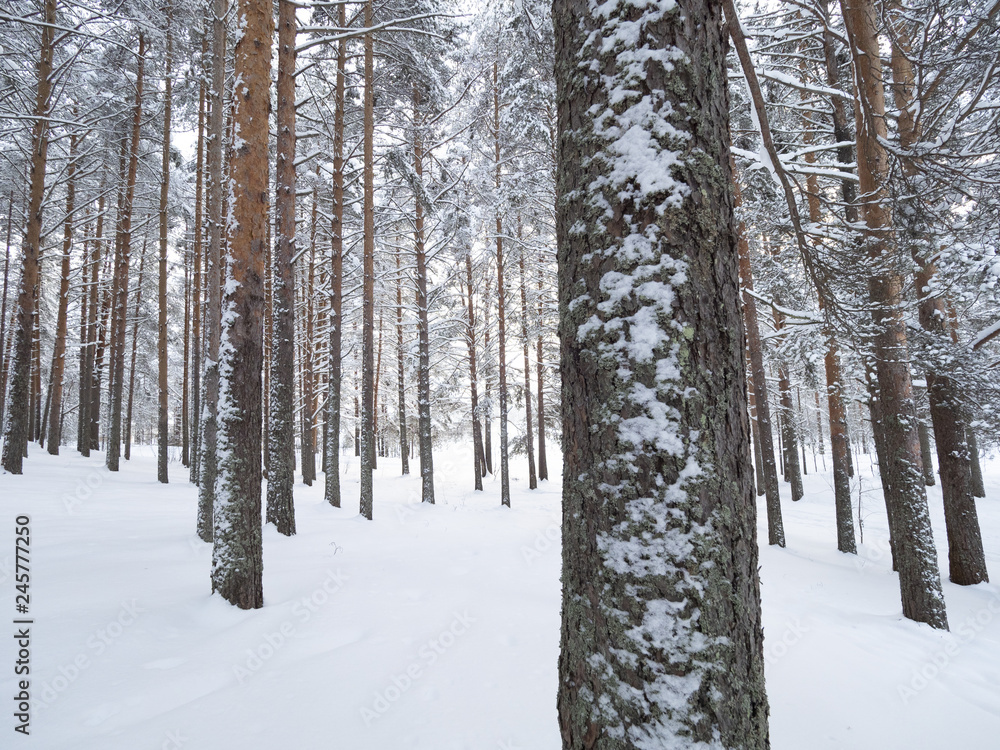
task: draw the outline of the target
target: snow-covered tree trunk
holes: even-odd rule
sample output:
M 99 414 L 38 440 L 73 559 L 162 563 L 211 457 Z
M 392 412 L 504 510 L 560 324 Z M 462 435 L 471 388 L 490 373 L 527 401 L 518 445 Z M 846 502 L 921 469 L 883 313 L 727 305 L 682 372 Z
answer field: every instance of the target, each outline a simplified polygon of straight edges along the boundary
M 45 0 L 43 9 L 45 25 L 41 28 L 35 104 L 31 140 L 31 162 L 28 192 L 27 229 L 23 246 L 24 252 L 13 339 L 8 391 L 0 395 L 6 401 L 2 456 L 0 462 L 5 470 L 13 474 L 21 474 L 29 437 L 30 423 L 31 364 L 33 352 L 32 336 L 36 294 L 40 278 L 40 265 L 43 201 L 45 194 L 45 177 L 49 139 L 49 115 L 51 100 L 54 47 L 54 28 L 56 21 L 56 0 Z
M 396 307 L 397 329 L 397 384 L 399 433 L 401 464 L 401 475 L 409 475 L 409 448 L 406 418 L 404 345 L 403 310 L 403 301 L 402 248 L 397 248 L 396 255 Z
M 531 375 L 529 357 L 528 312 L 525 269 L 525 252 L 523 244 L 520 249 L 519 258 L 521 313 L 521 328 L 524 374 L 524 396 L 526 419 L 526 444 L 528 457 L 529 479 L 529 489 L 537 489 L 537 480 L 533 439 L 533 432 L 531 402 Z
M 467 297 L 467 342 L 469 357 L 471 404 L 475 474 L 474 485 L 475 490 L 483 491 L 482 479 L 485 474 L 485 456 L 483 450 L 483 441 L 478 392 L 478 372 L 476 354 L 476 323 L 474 303 L 474 286 L 471 251 L 467 251 L 465 257 Z
M 203 345 L 202 337 L 203 283 L 202 273 L 203 239 L 205 149 L 204 144 L 206 95 L 205 70 L 203 67 L 199 90 L 199 101 L 197 129 L 194 223 L 194 247 L 191 336 L 192 340 L 191 383 L 191 407 L 192 414 L 189 480 L 196 485 L 200 483 L 201 403 L 201 374 Z M 202 33 L 202 62 L 207 57 L 208 37 L 203 28 Z
M 346 38 L 338 41 L 337 68 L 335 87 L 335 110 L 333 154 L 333 191 L 331 213 L 331 301 L 329 343 L 329 385 L 327 401 L 328 416 L 325 434 L 326 468 L 324 491 L 326 502 L 335 507 L 340 507 L 341 502 L 339 457 L 340 453 L 340 422 L 342 375 L 342 345 L 343 305 L 342 293 L 343 271 L 344 160 L 344 111 L 346 80 Z M 339 9 L 339 22 L 341 27 L 346 26 L 346 7 L 342 4 Z
M 67 190 L 59 292 L 59 299 L 56 328 L 56 334 L 50 371 L 50 383 L 51 403 L 48 414 L 47 441 L 47 450 L 50 455 L 58 455 L 61 441 L 61 420 L 63 397 L 63 381 L 65 370 L 66 341 L 68 333 L 68 314 L 70 283 L 70 258 L 73 242 L 73 229 L 75 201 L 75 178 L 77 166 L 77 149 L 79 138 L 76 134 L 71 134 L 69 160 L 67 167 Z
M 418 193 L 415 205 L 414 227 L 416 290 L 416 303 L 418 319 L 418 432 L 422 495 L 422 501 L 433 504 L 435 500 L 434 490 L 430 379 L 430 358 L 427 260 L 424 233 L 424 218 L 421 197 Z M 424 155 L 421 129 L 420 94 L 419 88 L 415 85 L 413 90 L 414 140 L 414 168 L 417 180 L 422 181 Z
M 498 383 L 500 431 L 501 505 L 510 507 L 509 461 L 508 450 L 508 396 L 506 378 L 506 338 L 505 331 L 506 325 L 503 230 L 500 205 L 501 173 L 500 112 L 500 102 L 498 62 L 494 60 L 493 71 L 493 106 L 494 112 L 493 135 L 495 150 L 495 185 L 498 204 L 495 208 L 498 320 L 497 338 L 498 342 Z
M 564 439 L 563 601 L 558 708 L 564 748 L 764 748 L 768 746 L 753 489 L 744 370 L 744 346 L 729 164 L 724 22 L 719 4 L 690 1 L 636 5 L 590 0 L 557 0 L 554 5 L 559 122 L 558 231 Z
M 372 474 L 374 459 L 374 98 L 373 33 L 369 30 L 364 37 L 364 83 L 363 106 L 364 111 L 363 156 L 363 233 L 362 338 L 360 440 L 360 513 L 370 521 L 373 516 L 373 497 Z M 373 23 L 373 0 L 365 2 L 365 28 L 370 29 Z
M 224 95 L 226 76 L 226 28 L 225 19 L 228 12 L 228 0 L 214 0 L 212 17 L 212 65 L 209 95 L 208 154 L 209 180 L 207 194 L 207 203 L 209 226 L 209 243 L 206 261 L 206 294 L 205 335 L 207 345 L 203 387 L 200 464 L 200 481 L 197 523 L 198 535 L 204 541 L 212 541 L 214 524 L 213 520 L 218 462 L 217 440 L 218 432 L 219 367 L 221 328 L 221 309 L 222 257 L 224 208 L 223 191 L 224 131 Z
M 157 444 L 157 478 L 160 483 L 168 483 L 168 350 L 167 305 L 168 269 L 167 263 L 168 235 L 168 202 L 170 179 L 170 147 L 173 50 L 172 7 L 169 0 L 166 7 L 165 76 L 164 107 L 159 214 L 158 314 L 157 333 L 158 375 Z
M 270 106 L 270 78 L 273 26 L 271 0 L 239 0 L 238 24 L 241 34 L 235 48 L 235 75 L 239 84 L 234 91 L 234 138 L 230 169 L 231 218 L 228 229 L 228 255 L 225 300 L 219 368 L 218 471 L 215 508 L 212 588 L 231 603 L 244 609 L 263 607 L 261 517 L 261 443 L 264 281 L 269 205 L 268 118 Z
M 295 4 L 289 0 L 278 0 L 278 60 L 276 121 L 277 131 L 275 225 L 276 242 L 273 254 L 272 275 L 272 324 L 269 384 L 270 391 L 268 432 L 266 436 L 269 456 L 266 504 L 267 523 L 273 523 L 283 535 L 295 534 L 293 494 L 294 478 L 294 279 L 296 178 L 295 169 L 296 126 L 295 121 Z
M 868 291 L 875 328 L 873 339 L 881 429 L 885 445 L 885 471 L 881 474 L 890 515 L 895 515 L 895 557 L 898 567 L 904 616 L 946 630 L 947 620 L 923 478 L 905 323 L 901 308 L 903 278 L 892 262 L 898 253 L 886 234 L 892 230 L 892 220 L 887 205 L 888 156 L 884 144 L 887 134 L 884 85 L 877 33 L 877 10 L 870 0 L 840 0 L 852 49 L 856 80 L 856 128 L 859 189 L 865 200 L 863 212 L 872 267 Z

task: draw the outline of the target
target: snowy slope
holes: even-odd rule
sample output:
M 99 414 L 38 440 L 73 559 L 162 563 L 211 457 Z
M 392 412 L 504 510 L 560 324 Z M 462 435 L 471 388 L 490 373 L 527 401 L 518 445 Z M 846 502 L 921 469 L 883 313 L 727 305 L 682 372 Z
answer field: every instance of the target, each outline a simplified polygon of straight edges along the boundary
M 376 478 L 375 522 L 357 516 L 357 461 L 346 456 L 345 509 L 326 507 L 320 486 L 296 486 L 297 537 L 289 539 L 265 529 L 265 608 L 245 613 L 209 594 L 210 547 L 194 535 L 196 493 L 179 464 L 170 464 L 174 485 L 158 486 L 151 451 L 143 450 L 115 476 L 104 469 L 101 458 L 51 457 L 33 446 L 23 477 L 0 476 L 4 531 L 0 557 L 0 613 L 13 613 L 13 525 L 17 513 L 32 517 L 32 736 L 14 735 L 12 710 L 6 710 L 0 746 L 74 750 L 337 748 L 341 750 L 396 748 L 558 749 L 555 700 L 559 629 L 559 481 L 528 491 L 524 462 L 512 463 L 512 509 L 499 508 L 499 483 L 488 479 L 485 493 L 471 493 L 471 452 L 462 445 L 435 454 L 438 506 L 421 507 L 417 477 L 397 478 L 398 460 L 382 459 Z M 866 539 L 858 559 L 836 553 L 830 476 L 813 472 L 806 478 L 807 497 L 799 503 L 783 502 L 788 549 L 761 549 L 762 582 L 772 745 L 777 750 L 824 748 L 996 748 L 1000 731 L 1000 587 L 992 584 L 963 589 L 944 582 L 952 634 L 904 621 L 887 553 L 884 510 L 867 474 L 862 489 Z M 987 498 L 980 511 L 990 570 L 1000 578 L 1000 472 L 1000 463 L 987 466 Z M 13 638 L 0 632 L 0 695 L 15 695 Z M 940 492 L 930 495 L 942 564 L 946 563 Z

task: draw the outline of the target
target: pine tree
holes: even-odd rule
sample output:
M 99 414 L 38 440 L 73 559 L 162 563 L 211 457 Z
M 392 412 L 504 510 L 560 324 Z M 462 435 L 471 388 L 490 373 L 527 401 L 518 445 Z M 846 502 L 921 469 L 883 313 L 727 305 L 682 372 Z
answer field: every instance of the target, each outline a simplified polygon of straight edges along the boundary
M 564 465 L 563 600 L 558 709 L 564 748 L 676 747 L 765 748 L 768 744 L 749 426 L 746 405 L 737 254 L 729 170 L 724 21 L 720 5 L 693 1 L 639 8 L 622 3 L 597 6 L 574 0 L 554 2 L 559 120 L 558 210 L 560 327 L 562 344 Z M 642 135 L 626 143 L 624 133 Z

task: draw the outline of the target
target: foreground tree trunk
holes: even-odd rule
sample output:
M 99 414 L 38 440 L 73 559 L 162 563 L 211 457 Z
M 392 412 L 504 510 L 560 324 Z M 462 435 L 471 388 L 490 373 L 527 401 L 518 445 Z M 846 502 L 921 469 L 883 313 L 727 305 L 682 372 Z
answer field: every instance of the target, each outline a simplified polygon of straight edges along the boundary
M 295 296 L 294 281 L 296 177 L 295 168 L 296 131 L 295 116 L 295 37 L 296 31 L 295 4 L 290 0 L 278 0 L 278 32 L 276 193 L 275 198 L 275 242 L 272 271 L 272 325 L 269 385 L 270 390 L 267 447 L 269 453 L 266 504 L 266 519 L 284 535 L 295 534 L 293 493 L 295 460 L 294 431 L 294 308 Z
M 0 395 L 6 402 L 2 457 L 0 462 L 5 470 L 13 474 L 21 474 L 29 436 L 33 318 L 37 288 L 39 283 L 43 200 L 45 193 L 45 176 L 49 138 L 49 125 L 48 118 L 51 101 L 54 35 L 54 26 L 56 22 L 56 0 L 44 0 L 44 24 L 41 30 L 40 50 L 37 71 L 36 98 L 31 140 L 31 160 L 26 233 L 23 245 L 24 251 L 20 288 L 18 296 L 8 391 Z
M 875 328 L 873 339 L 881 429 L 885 443 L 885 472 L 882 477 L 890 516 L 896 516 L 895 556 L 898 567 L 904 616 L 942 630 L 948 627 L 923 478 L 905 324 L 901 308 L 903 280 L 891 261 L 896 253 L 888 236 L 893 223 L 886 207 L 888 198 L 885 183 L 888 173 L 888 157 L 883 144 L 886 139 L 885 96 L 877 34 L 877 12 L 870 0 L 841 0 L 857 78 L 856 128 L 859 189 L 866 200 L 863 209 L 872 266 L 868 289 Z
M 768 746 L 752 471 L 743 361 L 744 355 L 729 159 L 725 61 L 726 39 L 721 6 L 690 0 L 673 9 L 556 0 L 553 10 L 556 33 L 556 74 L 559 117 L 558 232 L 564 428 L 563 602 L 558 709 L 564 748 L 693 747 L 760 749 Z M 630 129 L 643 134 L 641 155 L 618 138 Z
M 219 453 L 214 530 L 212 588 L 229 602 L 243 609 L 262 607 L 261 450 L 264 285 L 268 214 L 268 127 L 271 44 L 274 35 L 271 0 L 239 0 L 238 27 L 243 31 L 235 50 L 235 74 L 241 85 L 234 95 L 234 129 L 241 137 L 233 152 L 230 169 L 233 220 L 229 226 L 226 311 L 219 369 Z

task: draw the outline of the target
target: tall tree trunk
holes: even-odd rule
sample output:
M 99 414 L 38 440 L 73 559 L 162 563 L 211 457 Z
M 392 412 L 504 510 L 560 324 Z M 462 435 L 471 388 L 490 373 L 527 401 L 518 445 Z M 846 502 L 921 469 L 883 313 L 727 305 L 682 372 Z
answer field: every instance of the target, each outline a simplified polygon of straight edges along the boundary
M 495 209 L 498 317 L 498 356 L 500 428 L 501 505 L 510 507 L 509 461 L 508 456 L 508 397 L 506 383 L 504 257 L 500 201 L 501 169 L 500 118 L 498 62 L 495 58 L 493 69 L 493 94 L 494 116 L 493 128 L 495 165 L 495 184 L 497 205 Z
M 301 357 L 302 378 L 301 445 L 302 460 L 301 465 L 303 484 L 311 486 L 316 476 L 314 431 L 315 427 L 315 402 L 313 344 L 314 318 L 315 246 L 317 211 L 316 190 L 312 195 L 312 214 L 310 228 L 308 264 L 304 271 L 303 300 L 303 317 Z
M 296 141 L 295 104 L 295 39 L 296 31 L 295 4 L 290 0 L 278 0 L 277 142 L 275 201 L 275 243 L 272 268 L 272 324 L 269 387 L 268 475 L 266 505 L 266 519 L 285 535 L 295 534 L 293 491 L 294 481 L 294 327 L 295 275 L 292 260 L 295 255 L 295 213 L 296 191 L 295 155 Z
M 761 749 L 769 747 L 751 463 L 738 268 L 728 147 L 725 26 L 721 4 L 682 0 L 679 9 L 557 0 L 554 4 L 559 145 L 557 233 L 563 388 L 563 598 L 558 708 L 563 748 L 690 747 Z M 623 148 L 620 134 L 636 127 L 644 133 L 642 156 Z
M 78 365 L 77 451 L 82 453 L 85 445 L 84 438 L 87 429 L 89 404 L 88 392 L 90 377 L 87 368 L 89 329 L 88 324 L 91 308 L 89 303 L 91 286 L 97 282 L 96 265 L 91 263 L 91 247 L 94 243 L 89 211 L 85 223 L 85 237 L 82 250 L 81 268 L 80 323 Z M 0 313 L 0 320 L 4 319 L 2 313 Z M 0 352 L 4 351 L 0 342 Z
M 146 257 L 147 243 L 145 236 L 144 238 L 140 259 L 133 318 L 132 338 L 130 362 L 128 391 L 123 428 L 124 458 L 130 460 L 132 437 L 132 421 L 134 397 L 135 374 L 137 357 L 137 349 L 144 276 L 144 266 Z
M 785 546 L 778 476 L 774 452 L 769 400 L 761 339 L 755 301 L 753 295 L 753 279 L 749 245 L 746 237 L 744 221 L 739 220 L 736 226 L 739 277 L 742 288 L 743 314 L 751 373 L 750 384 L 753 389 L 753 398 L 759 442 L 768 527 L 768 541 L 769 545 Z M 743 204 L 739 184 L 733 181 L 734 207 L 738 208 Z M 734 171 L 733 161 L 729 168 Z
M 872 266 L 868 289 L 875 327 L 873 339 L 881 419 L 886 448 L 886 472 L 883 479 L 887 500 L 897 518 L 896 551 L 904 616 L 946 630 L 947 620 L 922 473 L 905 325 L 901 308 L 903 281 L 890 262 L 897 254 L 889 235 L 893 223 L 886 206 L 887 194 L 888 157 L 883 144 L 887 137 L 884 88 L 877 34 L 876 11 L 870 0 L 841 0 L 857 78 L 856 127 L 860 192 L 865 198 L 863 209 Z
M 523 347 L 524 377 L 525 390 L 524 396 L 526 415 L 526 442 L 528 458 L 529 478 L 529 489 L 537 489 L 537 481 L 533 439 L 533 432 L 531 406 L 531 378 L 529 357 L 528 314 L 525 269 L 525 253 L 522 245 L 519 260 L 521 308 L 521 331 Z M 520 225 L 517 230 L 520 236 Z
M 950 580 L 960 586 L 989 581 L 972 485 L 972 477 L 962 394 L 951 372 L 933 365 L 926 374 L 928 397 L 938 457 L 949 549 Z M 898 110 L 898 127 L 902 152 L 900 157 L 904 195 L 898 217 L 900 239 L 908 247 L 916 268 L 915 283 L 921 327 L 945 347 L 950 343 L 945 325 L 948 317 L 944 298 L 937 289 L 937 268 L 933 258 L 935 250 L 926 243 L 925 209 L 919 195 L 918 164 L 908 153 L 920 138 L 915 118 L 914 103 L 915 78 L 911 59 L 910 28 L 898 0 L 889 1 L 892 44 L 891 63 L 895 103 Z
M 24 253 L 20 288 L 18 296 L 9 389 L 5 395 L 7 403 L 3 433 L 4 444 L 0 461 L 4 469 L 12 474 L 21 474 L 29 436 L 29 411 L 33 346 L 32 337 L 36 293 L 40 278 L 40 262 L 43 200 L 45 193 L 45 176 L 49 138 L 49 115 L 51 98 L 54 45 L 54 28 L 56 21 L 56 0 L 45 0 L 43 9 L 45 24 L 40 31 L 40 49 L 37 69 L 36 98 L 31 139 L 31 160 L 26 233 L 23 245 Z
M 476 490 L 483 491 L 482 479 L 485 474 L 485 456 L 483 452 L 483 441 L 478 394 L 478 376 L 476 360 L 476 331 L 474 307 L 474 292 L 471 250 L 466 252 L 465 260 L 466 270 L 466 282 L 468 293 L 467 345 L 469 353 L 471 402 L 474 451 L 475 480 L 474 485 Z
M 781 432 L 785 481 L 790 482 L 792 501 L 798 501 L 804 496 L 801 468 L 798 453 L 798 439 L 795 410 L 792 402 L 791 389 L 787 363 L 779 357 L 778 374 L 780 401 L 781 407 L 779 425 Z M 784 315 L 775 308 L 773 316 L 776 332 L 780 332 L 784 327 Z
M 360 444 L 360 513 L 369 520 L 373 518 L 373 496 L 372 473 L 374 458 L 374 267 L 374 84 L 373 34 L 370 30 L 364 37 L 364 90 L 363 157 L 364 161 L 363 180 L 363 292 L 362 315 L 362 366 Z M 365 27 L 370 29 L 373 22 L 373 0 L 365 0 Z
M 196 154 L 196 176 L 195 199 L 192 323 L 191 333 L 193 345 L 191 388 L 192 418 L 189 480 L 195 484 L 200 484 L 201 434 L 202 419 L 201 410 L 201 376 L 203 343 L 202 336 L 203 280 L 202 276 L 204 201 L 206 90 L 205 75 L 209 72 L 203 66 L 199 91 L 198 127 Z M 203 27 L 201 48 L 203 65 L 208 55 L 208 38 L 207 29 Z
M 538 435 L 538 480 L 548 480 L 547 457 L 546 453 L 544 388 L 543 313 L 542 292 L 543 286 L 541 270 L 539 265 L 537 286 L 538 296 L 537 306 L 538 324 L 538 333 L 536 341 L 537 397 Z
M 215 507 L 212 588 L 232 604 L 244 609 L 262 607 L 261 451 L 264 278 L 267 236 L 269 179 L 268 170 L 268 125 L 273 21 L 271 0 L 239 0 L 237 26 L 243 31 L 235 47 L 235 78 L 242 83 L 234 95 L 233 124 L 241 139 L 234 146 L 229 172 L 233 220 L 229 223 L 225 305 L 225 326 L 220 351 L 219 378 L 218 471 Z
M 430 378 L 430 362 L 426 251 L 424 241 L 424 221 L 421 197 L 418 193 L 415 202 L 415 228 L 414 233 L 416 264 L 416 302 L 418 321 L 418 431 L 422 494 L 422 502 L 435 503 L 433 468 Z M 414 167 L 418 181 L 422 181 L 423 171 L 423 145 L 422 140 L 419 89 L 414 85 L 413 94 L 414 138 Z
M 103 272 L 99 275 L 104 280 L 102 289 L 97 289 L 92 293 L 101 295 L 100 313 L 95 323 L 96 348 L 94 355 L 93 376 L 90 388 L 90 450 L 100 450 L 101 383 L 103 378 L 105 354 L 110 340 L 111 312 L 114 289 L 114 264 L 117 251 L 108 247 L 104 255 Z M 122 147 L 119 172 L 121 178 L 117 207 L 120 214 L 124 198 L 124 177 L 127 167 L 127 138 L 122 138 Z M 103 215 L 98 221 L 98 236 L 101 236 Z M 110 381 L 110 355 L 108 367 Z
M 51 400 L 47 435 L 48 443 L 47 450 L 50 455 L 58 455 L 61 441 L 61 422 L 63 398 L 63 382 L 65 370 L 66 341 L 68 333 L 68 317 L 70 270 L 70 258 L 73 241 L 73 227 L 75 203 L 75 176 L 77 167 L 76 156 L 79 137 L 73 133 L 70 138 L 69 162 L 67 168 L 67 182 L 66 215 L 64 226 L 58 312 L 52 362 L 50 370 L 50 386 Z
M 209 178 L 207 201 L 209 225 L 209 244 L 206 265 L 207 306 L 205 317 L 207 347 L 204 377 L 202 415 L 199 499 L 197 521 L 198 536 L 204 541 L 213 541 L 218 461 L 217 440 L 218 429 L 219 367 L 221 328 L 221 279 L 224 209 L 223 192 L 223 144 L 225 125 L 223 108 L 225 83 L 226 33 L 225 18 L 228 12 L 228 0 L 214 0 L 212 52 L 212 81 L 209 91 L 209 143 L 208 154 Z
M 402 252 L 401 248 L 397 248 L 396 255 L 396 272 L 397 276 L 396 291 L 397 337 L 397 374 L 399 438 L 400 444 L 401 468 L 401 475 L 409 475 L 408 440 L 406 418 L 404 347 L 403 308 L 403 297 Z
M 191 324 L 191 308 L 194 294 L 190 261 L 190 246 L 187 242 L 187 224 L 185 228 L 184 271 L 184 291 L 185 305 L 183 327 L 183 365 L 182 374 L 181 439 L 182 446 L 181 461 L 183 467 L 189 468 L 190 464 L 190 390 Z
M 168 1 L 166 8 L 166 29 L 164 115 L 159 212 L 158 321 L 157 329 L 158 379 L 158 431 L 157 478 L 160 483 L 168 483 L 168 371 L 167 290 L 168 274 L 167 259 L 168 209 L 170 160 L 170 140 L 173 66 L 172 4 Z
M 8 211 L 6 233 L 6 244 L 2 296 L 0 303 L 0 431 L 4 424 L 4 413 L 6 398 L 7 375 L 10 361 L 7 351 L 7 342 L 6 335 L 8 323 L 7 318 L 7 307 L 10 264 L 14 194 L 12 189 L 8 198 Z
M 106 465 L 110 471 L 118 471 L 122 445 L 122 405 L 124 382 L 124 368 L 128 281 L 130 261 L 133 205 L 137 172 L 142 118 L 142 101 L 145 58 L 145 34 L 139 32 L 138 65 L 130 147 L 124 199 L 116 237 L 117 252 L 113 293 L 111 346 L 110 419 L 106 456 Z
M 342 337 L 343 315 L 342 302 L 343 260 L 344 166 L 344 112 L 346 81 L 346 38 L 338 42 L 337 69 L 335 85 L 333 200 L 331 215 L 331 316 L 329 336 L 329 389 L 327 401 L 328 412 L 326 436 L 326 450 L 325 501 L 335 507 L 341 506 L 340 470 L 340 421 L 342 378 Z M 342 28 L 346 26 L 346 7 L 342 4 L 339 8 L 339 23 Z

